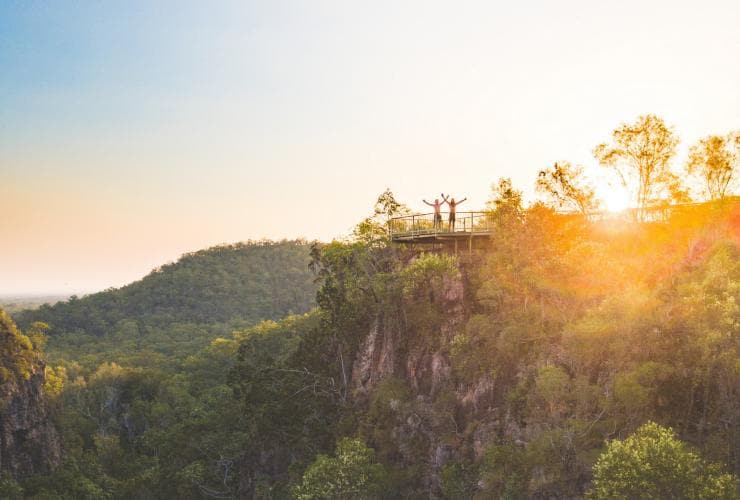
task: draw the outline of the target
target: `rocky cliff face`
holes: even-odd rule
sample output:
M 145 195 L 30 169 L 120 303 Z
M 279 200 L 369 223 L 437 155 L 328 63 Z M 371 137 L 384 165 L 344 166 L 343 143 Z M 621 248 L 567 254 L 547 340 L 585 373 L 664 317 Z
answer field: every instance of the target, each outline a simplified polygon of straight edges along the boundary
M 434 325 L 432 331 L 412 332 L 401 322 L 388 317 L 388 313 L 382 312 L 376 317 L 360 349 L 352 370 L 353 397 L 359 402 L 367 401 L 383 381 L 391 378 L 402 379 L 411 390 L 410 402 L 403 403 L 393 400 L 389 402 L 390 410 L 395 413 L 392 435 L 405 464 L 422 465 L 424 487 L 431 499 L 440 493 L 442 467 L 455 457 L 461 448 L 462 441 L 468 441 L 470 446 L 475 447 L 475 441 L 488 440 L 488 429 L 479 429 L 476 435 L 464 436 L 464 422 L 457 420 L 455 408 L 467 407 L 487 412 L 486 398 L 492 389 L 492 381 L 486 376 L 471 387 L 453 387 L 448 349 L 449 343 L 467 319 L 464 303 L 465 286 L 462 276 L 444 281 L 442 290 L 429 299 L 441 314 L 442 321 Z M 410 309 L 415 306 L 409 301 L 402 308 Z M 478 442 L 479 453 L 484 444 Z
M 27 338 L 18 332 L 11 320 L 4 312 L 0 310 L 0 353 L 2 360 L 2 369 L 0 373 L 0 470 L 9 471 L 15 478 L 52 470 L 59 464 L 61 457 L 61 448 L 60 437 L 51 417 L 49 403 L 43 391 L 45 364 L 31 346 Z
M 397 452 L 403 467 L 413 466 L 421 472 L 421 485 L 427 498 L 442 498 L 442 478 L 445 466 L 451 463 L 480 462 L 487 448 L 503 439 L 523 447 L 527 438 L 525 430 L 495 401 L 495 380 L 489 372 L 462 384 L 454 374 L 451 359 L 451 347 L 457 334 L 463 333 L 471 314 L 467 304 L 473 303 L 464 273 L 461 269 L 457 276 L 446 276 L 434 294 L 403 298 L 399 311 L 381 311 L 374 320 L 360 348 L 352 369 L 352 393 L 356 404 L 376 405 L 381 404 L 385 415 L 393 415 L 384 422 L 372 422 L 372 427 L 390 426 L 387 433 Z M 384 390 L 384 381 L 399 381 L 410 391 L 406 400 L 391 398 L 379 403 L 377 395 Z
M 409 334 L 399 321 L 390 321 L 386 314 L 382 312 L 377 316 L 361 346 L 352 371 L 353 392 L 356 397 L 362 397 L 370 393 L 378 383 L 389 376 L 396 376 L 406 379 L 415 390 L 427 396 L 434 395 L 442 384 L 450 378 L 450 366 L 444 347 L 435 347 L 435 344 L 447 345 L 465 319 L 463 304 L 464 287 L 462 277 L 444 280 L 444 289 L 432 299 L 443 313 L 445 319 L 432 332 L 423 332 L 426 337 L 434 338 L 440 341 L 431 343 L 422 341 L 409 345 L 408 338 Z
M 43 393 L 44 373 L 44 363 L 40 362 L 34 369 L 30 379 L 1 385 L 0 390 L 0 469 L 9 471 L 15 477 L 25 476 L 33 473 L 50 471 L 59 464 L 61 455 L 60 438 L 51 418 L 46 398 Z

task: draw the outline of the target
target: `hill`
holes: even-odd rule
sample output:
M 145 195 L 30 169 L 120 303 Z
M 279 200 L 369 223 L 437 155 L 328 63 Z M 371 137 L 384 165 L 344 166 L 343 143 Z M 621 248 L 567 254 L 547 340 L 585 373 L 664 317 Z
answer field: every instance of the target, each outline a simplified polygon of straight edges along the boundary
M 679 487 L 701 492 L 684 498 L 735 498 L 738 471 L 738 337 L 740 321 L 739 207 L 694 206 L 671 212 L 662 222 L 612 224 L 560 214 L 542 205 L 523 207 L 518 196 L 497 198 L 490 216 L 496 236 L 474 253 L 425 252 L 390 244 L 380 226 L 362 225 L 354 241 L 332 242 L 309 253 L 318 278 L 317 305 L 310 313 L 252 325 L 238 323 L 139 325 L 169 317 L 152 313 L 119 321 L 108 334 L 99 337 L 71 332 L 51 336 L 47 345 L 48 373 L 59 381 L 60 421 L 66 451 L 58 470 L 20 481 L 27 497 L 122 498 L 356 498 L 355 491 L 368 492 L 361 498 L 584 498 L 591 491 L 604 492 L 590 498 L 630 497 L 609 492 L 631 490 L 658 469 L 680 479 Z M 187 257 L 145 279 L 149 295 L 202 284 L 198 298 L 226 277 L 174 279 L 196 266 Z M 653 441 L 672 454 L 655 465 L 639 450 Z M 250 261 L 270 255 L 271 248 L 244 248 Z M 203 252 L 222 263 L 216 256 L 223 249 Z M 270 259 L 268 270 L 282 265 Z
M 313 275 L 308 267 L 310 260 L 310 244 L 303 241 L 260 241 L 218 246 L 184 255 L 174 263 L 163 265 L 140 280 L 118 289 L 111 289 L 80 298 L 73 296 L 67 301 L 17 313 L 14 318 L 23 329 L 35 321 L 42 321 L 51 325 L 50 334 L 80 331 L 98 336 L 105 334 L 122 320 L 135 319 L 140 326 L 161 326 L 176 322 L 189 323 L 215 323 L 238 319 L 251 323 L 266 319 L 279 319 L 288 314 L 304 312 L 313 307 L 316 288 Z

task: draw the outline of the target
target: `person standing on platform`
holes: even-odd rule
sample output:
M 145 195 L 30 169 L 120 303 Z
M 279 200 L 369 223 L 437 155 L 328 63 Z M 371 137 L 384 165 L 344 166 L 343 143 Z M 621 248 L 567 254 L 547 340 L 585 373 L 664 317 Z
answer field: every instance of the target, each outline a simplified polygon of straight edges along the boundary
M 430 203 L 423 199 L 422 201 L 426 204 L 434 208 L 434 219 L 433 226 L 436 231 L 440 228 L 442 220 L 441 211 L 441 207 L 444 202 L 440 202 L 439 199 L 434 199 L 434 203 Z M 443 199 L 444 197 L 443 193 L 442 195 Z
M 443 194 L 443 203 L 447 203 L 449 207 L 449 216 L 448 229 L 453 232 L 455 231 L 456 213 L 456 206 L 462 203 L 468 199 L 466 197 L 459 201 L 456 201 L 454 197 L 448 199 L 449 195 L 445 197 Z

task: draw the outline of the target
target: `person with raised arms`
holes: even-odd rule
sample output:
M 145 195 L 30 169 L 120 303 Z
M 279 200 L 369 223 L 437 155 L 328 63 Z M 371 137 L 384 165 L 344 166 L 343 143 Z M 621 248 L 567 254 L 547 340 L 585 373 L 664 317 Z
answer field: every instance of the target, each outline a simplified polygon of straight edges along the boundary
M 449 199 L 449 195 L 445 196 L 443 194 L 443 203 L 447 203 L 449 207 L 449 213 L 448 230 L 455 232 L 456 212 L 456 206 L 462 203 L 468 199 L 464 197 L 462 200 L 456 201 L 454 197 Z
M 439 199 L 434 199 L 434 203 L 430 203 L 423 199 L 422 201 L 426 204 L 434 208 L 434 219 L 433 226 L 435 230 L 440 228 L 442 220 L 441 211 L 441 207 L 444 202 L 440 202 Z M 444 194 L 440 195 L 444 198 Z

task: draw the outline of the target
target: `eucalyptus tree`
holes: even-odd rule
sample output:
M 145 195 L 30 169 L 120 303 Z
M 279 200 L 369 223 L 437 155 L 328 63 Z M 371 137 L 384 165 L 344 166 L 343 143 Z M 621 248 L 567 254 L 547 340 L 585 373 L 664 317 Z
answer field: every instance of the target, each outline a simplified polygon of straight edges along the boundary
M 701 180 L 703 195 L 709 200 L 723 199 L 731 190 L 736 179 L 740 160 L 740 132 L 735 132 L 724 136 L 716 135 L 711 135 L 701 139 L 690 148 L 686 169 L 688 174 L 696 176 Z
M 598 207 L 593 187 L 583 183 L 583 168 L 579 166 L 574 166 L 567 162 L 556 163 L 551 167 L 540 171 L 536 183 L 536 189 L 548 196 L 556 209 L 576 211 L 586 215 Z
M 604 166 L 614 169 L 624 186 L 631 191 L 636 210 L 637 220 L 645 220 L 646 208 L 663 199 L 685 199 L 678 177 L 670 170 L 670 163 L 676 152 L 676 147 L 679 141 L 672 129 L 659 117 L 651 114 L 641 116 L 633 123 L 625 123 L 612 132 L 612 142 L 599 144 L 593 151 L 595 158 Z

